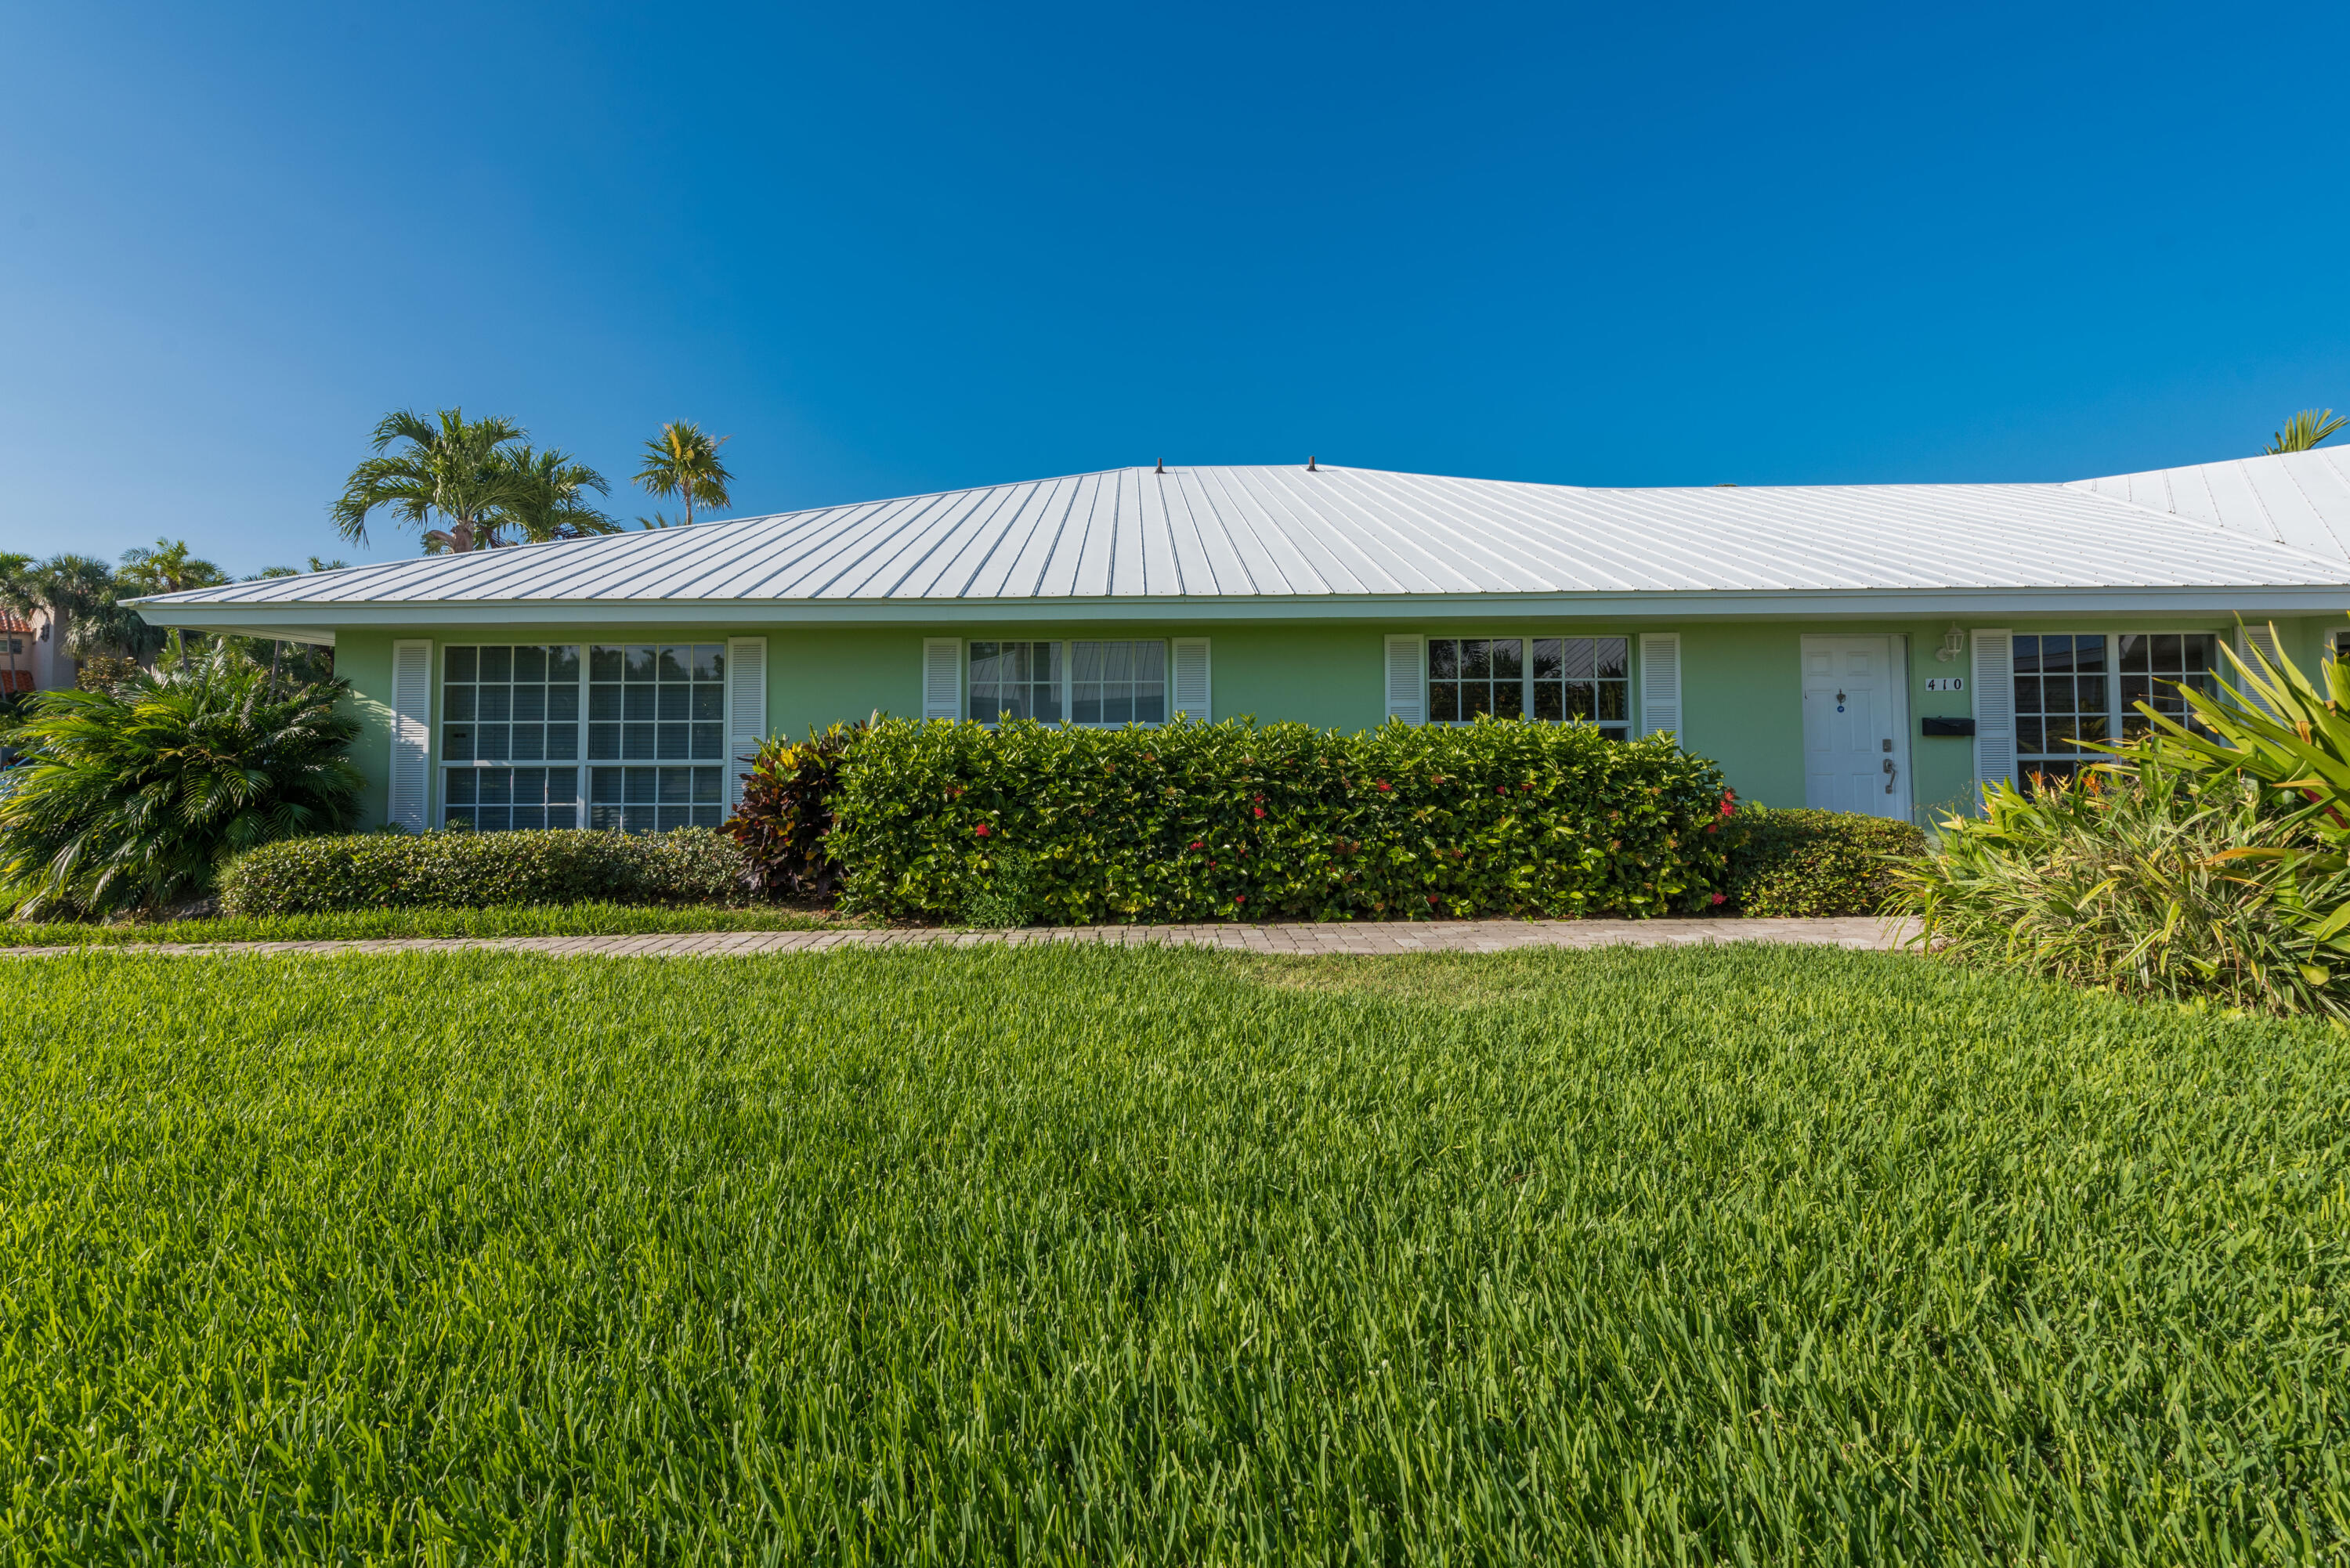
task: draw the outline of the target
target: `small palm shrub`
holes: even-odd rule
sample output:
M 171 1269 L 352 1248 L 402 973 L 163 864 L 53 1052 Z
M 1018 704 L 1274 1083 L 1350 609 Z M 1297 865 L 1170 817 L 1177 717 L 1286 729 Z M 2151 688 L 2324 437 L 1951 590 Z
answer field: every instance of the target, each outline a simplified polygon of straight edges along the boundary
M 810 898 L 830 903 L 840 885 L 844 873 L 828 843 L 833 826 L 833 799 L 842 767 L 865 725 L 833 724 L 796 742 L 772 738 L 762 745 L 744 778 L 742 803 L 723 828 L 742 848 L 749 888 L 764 897 Z
M 1925 833 L 1912 823 L 1859 814 L 1801 808 L 1766 808 L 1750 805 L 1740 809 L 1729 829 L 1729 861 L 1725 891 L 1739 914 L 1761 917 L 1836 917 L 1877 914 L 1894 895 L 1894 867 L 1926 852 Z
M 232 649 L 217 648 L 203 659 L 156 673 L 133 675 L 107 690 L 43 692 L 0 738 L 30 758 L 15 788 L 0 800 L 0 911 L 21 916 L 94 916 L 133 908 L 152 908 L 207 895 L 226 859 L 264 844 L 347 828 L 357 815 L 364 780 L 345 753 L 360 727 L 337 708 L 348 685 L 338 681 L 281 687 Z
M 2254 779 L 2184 771 L 2140 749 L 2126 763 L 2085 772 L 2076 780 L 2041 780 L 2028 791 L 2003 784 L 1986 790 L 1983 817 L 1946 820 L 1935 854 L 1895 867 L 1893 908 L 1921 920 L 1920 942 L 1947 959 L 2030 972 L 2121 993 L 2277 1013 L 2312 1012 L 2350 1019 L 2350 878 L 2338 857 L 2309 857 L 2310 837 L 2297 813 L 2279 809 Z

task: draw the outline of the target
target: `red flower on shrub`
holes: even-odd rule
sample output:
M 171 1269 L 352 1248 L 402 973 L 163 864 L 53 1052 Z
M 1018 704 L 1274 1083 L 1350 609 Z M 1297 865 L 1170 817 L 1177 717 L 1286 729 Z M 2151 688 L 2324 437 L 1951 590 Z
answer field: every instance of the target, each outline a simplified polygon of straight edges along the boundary
M 1712 905 L 1719 906 L 1726 902 L 1727 898 L 1726 895 L 1717 891 L 1711 895 L 1711 901 Z
M 988 836 L 992 831 L 988 824 L 983 823 L 976 826 L 974 831 L 977 836 L 983 837 Z
M 1382 779 L 1376 782 L 1376 788 L 1382 793 L 1391 793 L 1391 785 L 1386 781 Z
M 1235 895 L 1234 900 L 1235 904 L 1244 904 L 1246 901 L 1246 894 Z
M 1254 817 L 1260 819 L 1267 815 L 1263 806 L 1259 805 L 1253 808 Z
M 1435 895 L 1429 895 L 1426 901 L 1431 906 L 1437 905 L 1439 898 Z
M 1195 851 L 1204 848 L 1202 841 L 1194 841 L 1190 844 L 1189 848 Z

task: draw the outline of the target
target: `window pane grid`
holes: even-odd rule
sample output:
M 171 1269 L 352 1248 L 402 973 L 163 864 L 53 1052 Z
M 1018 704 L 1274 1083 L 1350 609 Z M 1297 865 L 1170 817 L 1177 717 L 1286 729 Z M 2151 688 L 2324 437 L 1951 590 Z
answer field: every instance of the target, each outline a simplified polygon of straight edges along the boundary
M 1520 639 L 1430 638 L 1427 643 L 1429 720 L 1443 723 L 1471 722 L 1482 713 L 1503 718 L 1530 717 L 1539 722 L 1591 723 L 1610 740 L 1629 739 L 1628 639 L 1622 637 L 1557 637 Z
M 679 645 L 598 645 L 590 649 L 588 661 L 587 759 L 592 762 L 718 762 L 723 760 L 724 647 L 719 644 Z
M 2214 637 L 2204 633 L 2043 633 L 2014 636 L 2012 657 L 2019 777 L 2068 778 L 2105 759 L 2095 744 L 2141 736 L 2151 727 L 2135 705 L 2143 701 L 2168 716 L 2184 718 L 2187 711 L 2181 686 L 2207 687 L 2214 652 Z
M 578 776 L 575 764 L 579 750 L 580 651 L 577 645 L 467 645 L 444 650 L 440 757 L 443 765 L 443 826 L 489 831 L 577 826 Z
M 1077 641 L 1070 644 L 1070 716 L 1076 724 L 1114 726 L 1132 722 L 1153 724 L 1165 722 L 1165 643 L 1156 640 L 1137 641 Z
M 1534 639 L 1529 680 L 1532 716 L 1539 721 L 1593 723 L 1609 739 L 1625 740 L 1629 735 L 1628 670 L 1628 639 L 1581 637 Z
M 444 826 L 484 831 L 588 826 L 640 832 L 719 826 L 724 815 L 724 733 L 725 649 L 723 644 L 642 645 L 578 647 L 520 645 L 450 647 L 444 651 L 441 745 Z M 646 764 L 581 768 L 581 761 Z
M 1430 639 L 1428 645 L 1430 719 L 1438 722 L 1467 722 L 1482 713 L 1511 719 L 1522 714 L 1524 692 L 1523 639 Z
M 974 641 L 970 644 L 969 712 L 974 720 L 992 723 L 1003 717 L 1057 722 L 1061 720 L 1062 645 L 1056 641 Z

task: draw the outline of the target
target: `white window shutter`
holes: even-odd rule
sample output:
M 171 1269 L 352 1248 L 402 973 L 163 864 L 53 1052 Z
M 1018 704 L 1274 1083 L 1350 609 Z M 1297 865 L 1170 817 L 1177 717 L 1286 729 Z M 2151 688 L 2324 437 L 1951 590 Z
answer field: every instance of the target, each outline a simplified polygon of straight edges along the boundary
M 1177 639 L 1171 643 L 1173 710 L 1202 723 L 1211 722 L 1210 643 L 1208 639 Z
M 731 638 L 728 644 L 728 721 L 730 764 L 726 797 L 730 810 L 741 804 L 743 774 L 750 769 L 767 733 L 767 638 Z
M 923 646 L 923 719 L 954 721 L 962 718 L 962 644 L 959 639 L 925 639 Z
M 1426 722 L 1424 639 L 1416 635 L 1389 635 L 1385 638 L 1386 712 L 1388 718 L 1414 725 Z
M 1644 633 L 1640 634 L 1641 732 L 1648 735 L 1669 732 L 1679 736 L 1682 727 L 1682 702 L 1681 638 L 1679 633 Z
M 391 722 L 387 822 L 412 832 L 424 832 L 429 809 L 432 659 L 432 641 L 400 639 L 392 644 Z
M 2252 656 L 2256 651 L 2267 659 L 2272 668 L 2280 663 L 2280 658 L 2275 628 L 2272 623 L 2263 622 L 2257 625 L 2240 624 L 2237 630 L 2238 653 L 2248 665 L 2258 667 Z M 2230 682 L 2238 687 L 2243 699 L 2263 713 L 2274 717 L 2272 707 L 2249 688 L 2249 683 L 2239 680 Z
M 1972 711 L 1975 722 L 1974 772 L 1979 786 L 2015 783 L 2016 759 L 2012 632 L 2006 629 L 1976 629 L 1971 632 Z

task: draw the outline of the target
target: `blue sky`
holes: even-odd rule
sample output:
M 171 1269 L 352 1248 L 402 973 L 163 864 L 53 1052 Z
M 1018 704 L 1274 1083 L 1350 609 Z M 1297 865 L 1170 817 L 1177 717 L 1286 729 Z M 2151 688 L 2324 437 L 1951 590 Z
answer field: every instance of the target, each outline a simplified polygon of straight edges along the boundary
M 314 553 L 380 559 L 418 548 L 388 521 L 366 550 L 336 540 L 326 512 L 379 416 L 401 405 L 505 414 L 620 481 L 640 441 L 671 417 L 727 433 L 744 514 L 1136 463 L 1303 462 L 1597 484 L 2058 479 L 2248 453 L 2293 409 L 2350 402 L 2350 313 L 2339 297 L 2350 225 L 2337 153 L 2350 9 L 2260 14 L 2213 7 L 1034 7 L 134 6 L 18 6 L 0 75 L 0 547 L 98 553 L 181 536 L 240 574 Z

